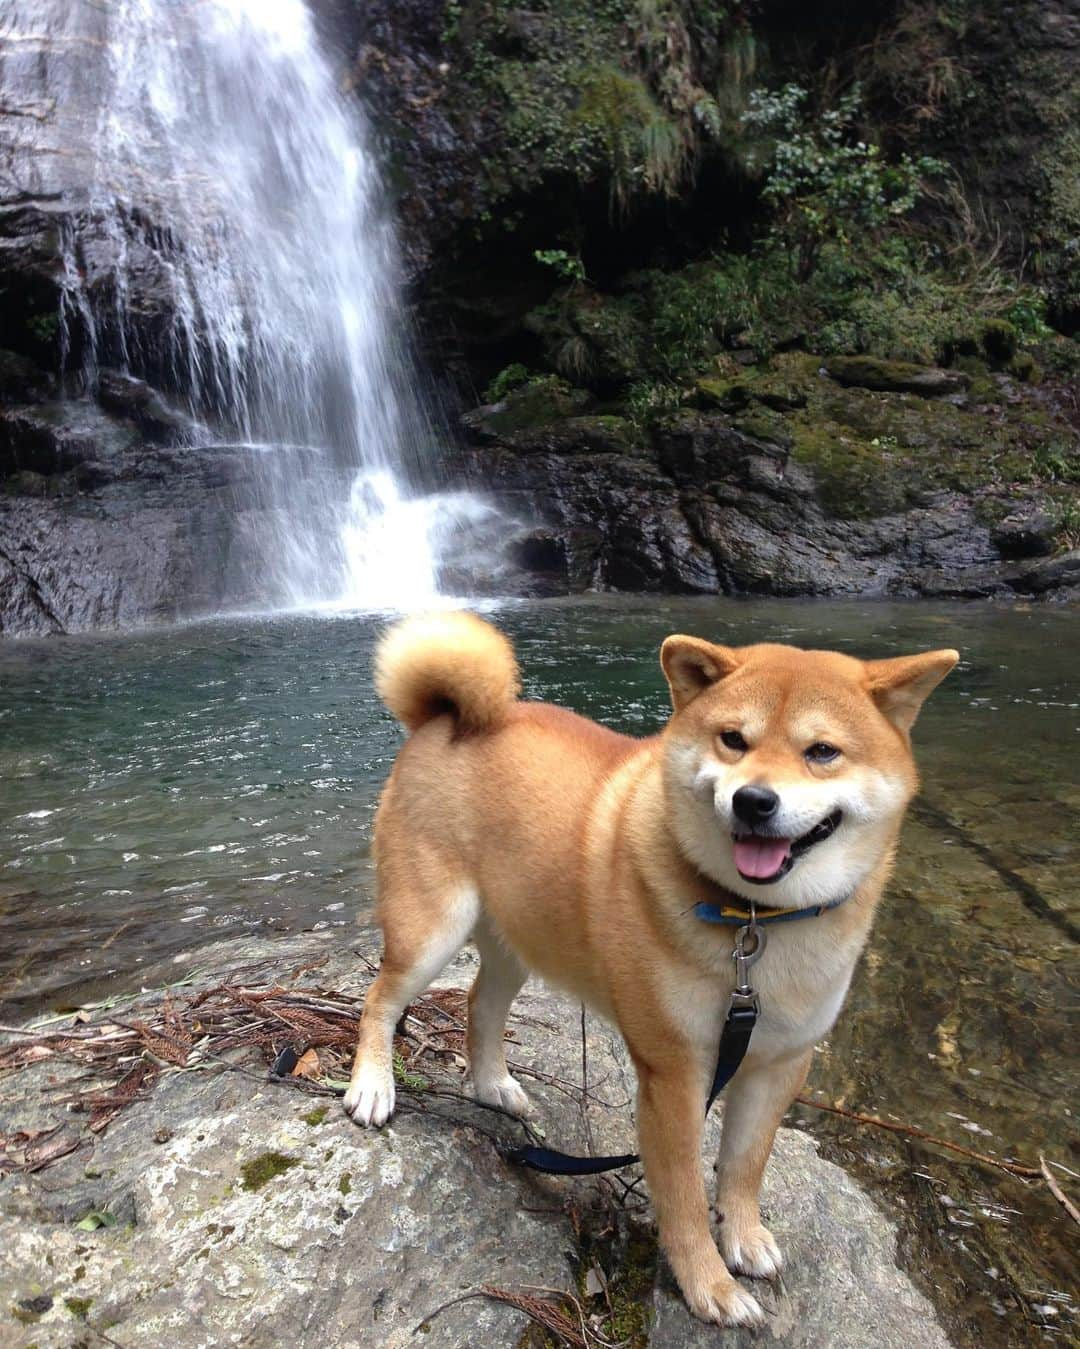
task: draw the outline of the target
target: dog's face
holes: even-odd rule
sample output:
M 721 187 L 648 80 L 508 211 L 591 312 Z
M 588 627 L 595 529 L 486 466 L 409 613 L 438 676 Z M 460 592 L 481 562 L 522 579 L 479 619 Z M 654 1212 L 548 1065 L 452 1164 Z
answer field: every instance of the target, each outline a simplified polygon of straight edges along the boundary
M 865 662 L 843 655 L 768 644 L 731 650 L 692 637 L 672 636 L 662 645 L 661 662 L 670 685 L 675 712 L 664 735 L 664 770 L 670 822 L 684 853 L 705 875 L 744 898 L 779 907 L 803 907 L 845 899 L 890 851 L 900 818 L 918 784 L 908 734 L 926 697 L 954 666 L 959 655 L 950 649 L 890 660 Z

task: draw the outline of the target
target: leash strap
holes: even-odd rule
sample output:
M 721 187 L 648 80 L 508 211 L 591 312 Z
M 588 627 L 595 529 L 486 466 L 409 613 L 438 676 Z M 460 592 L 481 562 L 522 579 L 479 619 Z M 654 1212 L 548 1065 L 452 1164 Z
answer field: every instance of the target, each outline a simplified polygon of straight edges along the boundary
M 707 1114 L 719 1094 L 735 1074 L 745 1057 L 759 1012 L 756 998 L 737 992 L 732 997 L 720 1041 L 716 1067 L 706 1109 Z M 507 1150 L 503 1154 L 508 1161 L 545 1174 L 578 1176 L 596 1174 L 629 1166 L 641 1161 L 637 1153 L 599 1157 L 581 1157 L 542 1147 L 526 1146 Z

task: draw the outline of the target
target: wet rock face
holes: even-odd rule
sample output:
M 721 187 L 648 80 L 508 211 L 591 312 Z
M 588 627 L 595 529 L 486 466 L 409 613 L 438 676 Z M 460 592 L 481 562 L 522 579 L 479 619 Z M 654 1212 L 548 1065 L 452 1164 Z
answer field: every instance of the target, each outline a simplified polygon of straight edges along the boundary
M 481 1286 L 579 1290 L 585 1240 L 615 1286 L 630 1288 L 635 1343 L 673 1349 L 741 1343 L 746 1337 L 701 1324 L 688 1314 L 656 1249 L 647 1202 L 614 1215 L 592 1184 L 525 1174 L 500 1160 L 486 1132 L 518 1138 L 514 1127 L 457 1099 L 424 1106 L 423 1094 L 401 1089 L 399 1112 L 385 1131 L 363 1131 L 346 1119 L 337 1102 L 264 1081 L 259 1062 L 248 1062 L 250 1076 L 221 1071 L 176 1073 L 82 1148 L 40 1175 L 9 1177 L 0 1188 L 0 1337 L 6 1343 L 60 1349 L 95 1331 L 120 1343 L 170 1343 L 179 1349 L 224 1342 L 317 1349 L 485 1346 L 500 1349 L 520 1344 L 529 1322 L 514 1308 L 475 1298 L 437 1310 Z M 768 1341 L 782 1349 L 832 1344 L 947 1349 L 933 1309 L 895 1264 L 896 1233 L 886 1218 L 837 1166 L 820 1159 L 809 1136 L 782 1129 L 766 1177 L 765 1213 L 787 1256 L 783 1286 L 756 1288 L 770 1310 Z M 550 1082 L 580 1083 L 582 1051 L 575 1007 L 530 983 L 517 1006 L 510 1049 L 553 1145 L 584 1151 L 589 1139 L 574 1095 Z M 633 1072 L 613 1030 L 592 1019 L 587 1024 L 591 1130 L 596 1150 L 625 1151 L 632 1141 Z M 200 969 L 225 973 L 255 958 L 277 957 L 283 971 L 316 960 L 320 985 L 358 992 L 368 976 L 336 932 L 281 943 L 226 943 L 199 954 Z M 33 1068 L 0 1087 L 0 1127 L 6 1134 L 56 1123 Z M 441 982 L 463 988 L 475 975 L 475 956 L 465 952 Z M 718 1147 L 719 1112 L 713 1112 L 703 1166 Z M 86 1226 L 87 1214 L 108 1214 L 101 1227 Z M 448 1071 L 446 1086 L 461 1091 L 460 1074 Z M 377 943 L 364 936 L 360 949 L 375 956 Z
M 105 371 L 101 400 L 115 408 L 111 413 L 90 399 L 0 405 L 0 635 L 34 635 L 136 626 L 214 611 L 226 603 L 249 604 L 258 581 L 258 541 L 266 505 L 257 453 L 237 446 L 190 445 L 190 420 L 143 382 Z
M 1034 568 L 1021 562 L 1051 552 L 1054 523 L 1035 503 L 1018 507 L 992 531 L 977 495 L 926 483 L 901 492 L 889 508 L 837 515 L 821 468 L 800 455 L 800 429 L 742 419 L 755 435 L 721 412 L 684 409 L 639 432 L 621 418 L 576 414 L 530 425 L 511 395 L 506 402 L 472 413 L 464 420 L 471 444 L 453 460 L 452 477 L 485 487 L 517 526 L 507 547 L 514 566 L 501 580 L 511 593 L 550 594 L 594 588 L 684 593 L 973 597 L 1069 592 L 1074 583 L 1069 566 Z M 865 493 L 870 504 L 878 498 L 872 476 Z M 879 472 L 895 477 L 894 468 L 883 460 Z M 925 392 L 905 395 L 922 405 Z

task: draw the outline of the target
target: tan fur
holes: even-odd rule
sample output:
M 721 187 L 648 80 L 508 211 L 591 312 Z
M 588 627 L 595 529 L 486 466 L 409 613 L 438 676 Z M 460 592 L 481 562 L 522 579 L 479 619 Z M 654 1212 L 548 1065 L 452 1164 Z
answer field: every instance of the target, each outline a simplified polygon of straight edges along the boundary
M 806 1076 L 813 1045 L 835 1020 L 889 873 L 903 812 L 918 783 L 908 737 L 918 706 L 958 658 L 952 651 L 866 663 L 849 656 L 770 645 L 733 649 L 682 636 L 668 638 L 661 654 L 676 711 L 661 735 L 639 742 L 554 706 L 514 701 L 518 672 L 508 642 L 473 616 L 448 614 L 407 622 L 387 635 L 377 660 L 380 692 L 413 733 L 395 761 L 376 819 L 377 911 L 385 942 L 383 965 L 367 997 L 346 1109 L 360 1123 L 381 1125 L 393 1110 L 392 1035 L 399 1014 L 471 936 L 482 962 L 471 995 L 468 1044 L 478 1098 L 524 1114 L 528 1100 L 506 1069 L 502 1038 L 507 1010 L 530 969 L 617 1023 L 637 1070 L 639 1145 L 665 1251 L 692 1311 L 718 1323 L 758 1324 L 761 1309 L 728 1270 L 772 1278 L 782 1265 L 776 1243 L 760 1222 L 757 1195 L 776 1127 Z M 845 900 L 825 914 L 770 927 L 767 953 L 753 971 L 764 1009 L 746 1060 L 727 1090 L 718 1180 L 720 1251 L 713 1240 L 700 1160 L 705 1098 L 733 979 L 733 928 L 705 924 L 694 912 L 695 903 L 732 896 L 793 908 Z M 771 785 L 800 836 L 836 809 L 842 821 L 832 837 L 805 851 L 785 877 L 754 886 L 734 866 L 730 806 L 733 790 L 748 783 Z M 837 763 L 810 763 L 804 750 L 820 740 L 844 750 Z M 733 753 L 719 738 L 732 729 L 744 734 L 749 748 Z
M 498 630 L 467 612 L 436 613 L 412 618 L 394 627 L 383 639 L 376 654 L 375 681 L 377 692 L 393 714 L 412 732 L 434 717 L 452 711 L 460 728 L 471 731 L 490 730 L 502 722 L 520 691 L 519 671 L 511 644 Z

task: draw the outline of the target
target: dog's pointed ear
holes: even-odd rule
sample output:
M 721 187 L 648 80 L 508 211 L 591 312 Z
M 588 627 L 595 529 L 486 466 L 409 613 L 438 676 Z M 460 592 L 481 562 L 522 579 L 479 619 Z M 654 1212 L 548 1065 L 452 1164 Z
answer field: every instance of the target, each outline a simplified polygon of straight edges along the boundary
M 671 635 L 663 642 L 660 653 L 660 662 L 670 688 L 673 705 L 677 713 L 705 689 L 731 673 L 739 663 L 737 653 L 729 648 L 712 644 L 702 639 L 683 635 Z
M 914 724 L 925 700 L 954 667 L 959 659 L 957 650 L 945 649 L 909 656 L 865 662 L 868 691 L 881 711 L 901 732 L 908 733 Z

